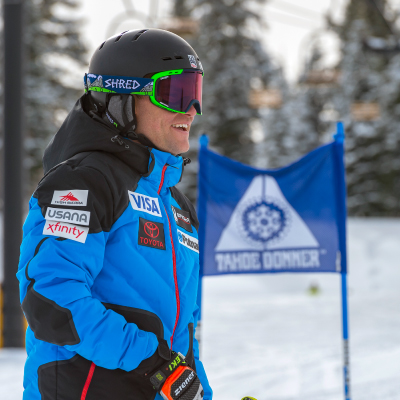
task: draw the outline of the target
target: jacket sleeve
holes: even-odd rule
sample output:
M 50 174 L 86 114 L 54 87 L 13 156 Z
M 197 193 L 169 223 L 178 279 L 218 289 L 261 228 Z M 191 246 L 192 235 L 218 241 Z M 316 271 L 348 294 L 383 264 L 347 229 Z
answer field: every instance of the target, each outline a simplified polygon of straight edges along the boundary
M 204 400 L 212 400 L 213 392 L 210 386 L 203 364 L 199 358 L 199 344 L 196 338 L 195 334 L 197 325 L 199 310 L 198 306 L 196 305 L 193 315 L 194 317 L 194 327 L 195 327 L 193 335 L 193 349 L 196 368 L 196 372 L 199 378 L 204 390 Z
M 74 167 L 64 163 L 43 179 L 31 200 L 29 213 L 24 225 L 24 233 L 18 275 L 22 307 L 30 327 L 38 339 L 61 346 L 75 352 L 99 366 L 110 369 L 120 368 L 127 371 L 135 369 L 141 362 L 154 354 L 158 346 L 158 339 L 153 333 L 140 330 L 135 324 L 129 323 L 120 315 L 111 310 L 107 310 L 100 301 L 92 297 L 91 288 L 102 267 L 106 244 L 113 221 L 113 196 L 103 175 L 95 169 L 88 167 Z M 89 230 L 82 225 L 69 225 L 63 222 L 46 221 L 45 215 L 50 206 L 53 210 L 59 208 L 64 211 L 68 209 L 89 212 Z M 87 205 L 71 206 L 57 204 L 57 200 L 64 192 L 69 196 L 68 191 L 78 200 L 87 198 Z M 83 194 L 80 199 L 76 197 L 76 193 Z M 62 238 L 56 234 L 62 229 Z

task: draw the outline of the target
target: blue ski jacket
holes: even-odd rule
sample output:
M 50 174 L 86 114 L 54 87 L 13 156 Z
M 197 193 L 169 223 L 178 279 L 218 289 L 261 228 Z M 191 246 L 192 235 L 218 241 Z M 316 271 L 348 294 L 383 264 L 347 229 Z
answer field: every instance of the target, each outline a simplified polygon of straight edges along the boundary
M 85 105 L 87 100 L 84 95 L 77 103 L 45 151 L 44 162 L 45 174 L 29 202 L 29 213 L 23 227 L 23 238 L 18 274 L 22 308 L 29 325 L 26 335 L 27 359 L 24 374 L 24 400 L 138 400 L 161 399 L 144 375 L 165 362 L 170 350 L 182 353 L 197 373 L 204 389 L 204 400 L 211 400 L 212 394 L 199 354 L 195 333 L 198 311 L 196 304 L 199 270 L 198 221 L 194 208 L 188 200 L 175 186 L 180 181 L 184 166 L 182 157 L 163 152 L 120 137 L 96 115 L 89 115 Z

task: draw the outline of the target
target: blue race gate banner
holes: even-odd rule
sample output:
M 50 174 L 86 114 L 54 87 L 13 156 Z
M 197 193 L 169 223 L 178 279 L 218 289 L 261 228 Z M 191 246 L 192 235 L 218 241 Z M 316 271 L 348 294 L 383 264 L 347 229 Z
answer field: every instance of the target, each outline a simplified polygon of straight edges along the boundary
M 208 137 L 202 136 L 199 157 L 199 193 L 198 206 L 200 225 L 201 275 L 252 273 L 307 272 L 333 272 L 346 273 L 346 250 L 345 227 L 346 216 L 344 168 L 343 159 L 343 136 L 337 134 L 333 142 L 316 149 L 289 166 L 274 170 L 262 170 L 250 167 L 217 154 L 207 148 Z

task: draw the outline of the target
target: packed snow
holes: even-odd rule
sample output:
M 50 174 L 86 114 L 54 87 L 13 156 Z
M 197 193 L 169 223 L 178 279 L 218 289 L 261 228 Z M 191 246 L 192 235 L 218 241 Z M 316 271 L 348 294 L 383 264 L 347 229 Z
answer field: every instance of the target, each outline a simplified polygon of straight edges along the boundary
M 265 274 L 210 277 L 204 278 L 203 293 L 202 358 L 217 400 L 240 400 L 244 395 L 252 396 L 259 400 L 343 400 L 340 279 L 338 274 Z M 349 294 L 351 386 L 353 400 L 399 400 L 400 394 L 400 219 L 350 219 L 348 224 L 349 272 L 348 280 Z M 25 354 L 24 350 L 4 349 L 0 351 L 0 400 L 22 400 L 22 383 Z M 317 294 L 311 294 L 312 286 Z

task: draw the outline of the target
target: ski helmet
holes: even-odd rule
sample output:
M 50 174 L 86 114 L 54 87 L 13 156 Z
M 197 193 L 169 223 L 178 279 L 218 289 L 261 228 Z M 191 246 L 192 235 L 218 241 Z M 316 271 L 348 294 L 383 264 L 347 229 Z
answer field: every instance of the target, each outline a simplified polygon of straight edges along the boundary
M 135 124 L 135 117 L 132 113 L 134 102 L 133 94 L 140 95 L 148 95 L 153 104 L 170 111 L 184 113 L 193 105 L 199 115 L 201 112 L 201 96 L 203 68 L 199 58 L 193 48 L 183 39 L 177 35 L 161 29 L 143 29 L 123 32 L 108 39 L 97 48 L 90 61 L 88 74 L 85 74 L 85 91 L 89 92 L 95 106 L 100 113 L 105 113 L 109 121 L 115 126 L 123 129 L 124 133 Z

